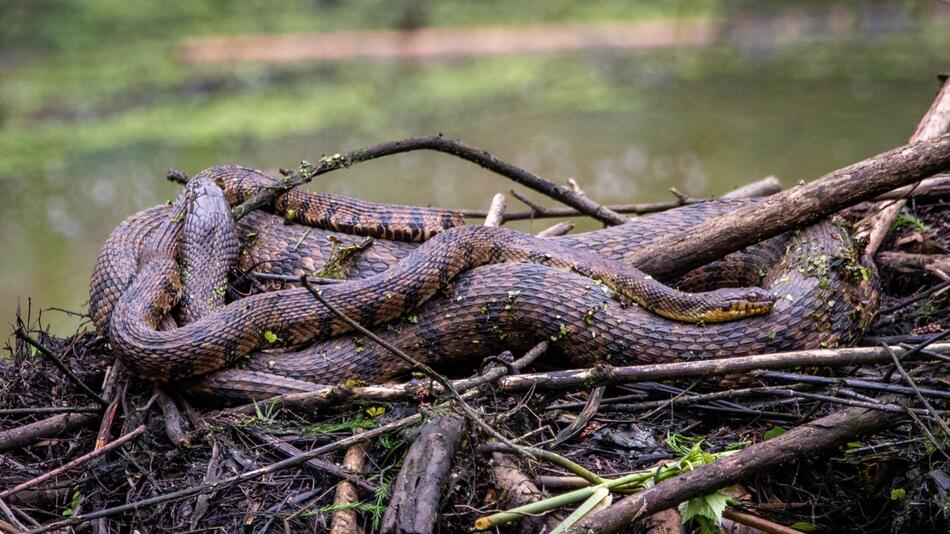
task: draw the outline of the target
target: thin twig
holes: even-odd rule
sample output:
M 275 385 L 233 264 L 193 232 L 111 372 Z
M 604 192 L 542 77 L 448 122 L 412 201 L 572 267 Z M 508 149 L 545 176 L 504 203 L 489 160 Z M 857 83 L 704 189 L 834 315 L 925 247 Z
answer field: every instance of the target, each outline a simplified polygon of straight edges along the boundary
M 35 348 L 52 361 L 67 377 L 71 381 L 84 392 L 102 406 L 109 404 L 81 380 L 54 354 L 44 346 L 27 335 L 20 325 L 14 331 L 15 336 Z
M 116 448 L 142 434 L 146 431 L 146 425 L 141 425 L 132 431 L 120 437 L 108 444 L 83 455 L 59 467 L 9 489 L 0 492 L 0 498 L 4 498 L 35 486 L 47 480 L 79 466 Z
M 322 157 L 318 164 L 303 163 L 301 167 L 270 187 L 266 187 L 238 206 L 232 208 L 233 216 L 238 219 L 257 209 L 271 204 L 278 196 L 298 186 L 312 181 L 315 177 L 338 169 L 349 168 L 355 164 L 390 155 L 419 150 L 431 150 L 445 153 L 471 162 L 557 200 L 607 224 L 623 224 L 627 219 L 619 214 L 577 194 L 569 188 L 554 183 L 530 172 L 500 160 L 484 150 L 439 135 L 410 138 L 382 143 L 344 153 Z
M 57 414 L 60 413 L 97 413 L 102 411 L 102 407 L 89 406 L 85 407 L 47 407 L 25 408 L 16 408 L 0 409 L 0 416 L 15 415 Z
M 526 456 L 532 456 L 524 448 L 513 443 L 506 437 L 482 420 L 476 411 L 465 401 L 449 379 L 436 371 L 426 364 L 417 360 L 381 338 L 349 317 L 328 301 L 303 276 L 300 283 L 322 304 L 334 314 L 353 328 L 399 357 L 437 382 L 455 399 L 462 410 L 473 422 L 492 436 Z
M 278 281 L 290 283 L 300 283 L 300 277 L 292 275 L 284 275 L 252 271 L 245 274 L 263 280 Z M 331 278 L 308 276 L 308 281 L 313 284 L 318 285 L 329 285 L 342 283 L 347 280 Z
M 891 357 L 897 370 L 913 390 L 920 401 L 931 414 L 943 431 L 946 437 L 950 438 L 950 428 L 947 424 L 922 393 L 913 380 L 900 363 L 900 358 L 886 345 L 881 345 Z M 939 447 L 939 444 L 935 443 L 933 444 Z M 944 455 L 950 458 L 944 451 Z
M 846 399 L 825 395 L 793 390 L 782 390 L 780 389 L 773 392 L 778 395 L 784 395 L 790 397 L 798 397 L 812 399 L 832 403 L 864 408 L 892 413 L 901 414 L 906 413 L 918 415 L 930 415 L 926 410 L 915 408 L 907 408 L 894 404 Z
M 506 212 L 503 220 L 504 222 L 561 217 L 578 217 L 587 215 L 573 208 L 559 207 L 545 207 L 530 201 L 531 210 Z M 650 203 L 617 204 L 604 206 L 614 211 L 621 214 L 643 215 L 661 212 L 680 207 L 684 204 L 678 201 L 663 201 Z M 466 218 L 483 218 L 487 216 L 488 210 L 472 209 L 460 209 L 455 211 Z M 689 198 L 685 204 L 693 204 L 706 201 L 709 199 L 697 198 Z M 520 193 L 515 197 L 524 202 Z
M 544 460 L 559 466 L 584 479 L 592 484 L 600 484 L 605 481 L 602 477 L 565 457 L 544 449 L 532 447 L 522 447 L 523 450 L 528 452 L 537 459 Z M 488 443 L 479 447 L 479 451 L 483 453 L 502 452 L 508 453 L 522 451 L 515 451 L 510 447 L 504 444 L 496 443 Z
M 17 518 L 13 511 L 1 497 L 0 500 L 0 510 L 3 514 L 10 522 L 12 526 L 20 531 L 24 531 L 28 528 Z
M 315 458 L 306 461 L 308 466 L 318 472 L 328 472 L 363 488 L 371 493 L 375 493 L 380 487 L 367 481 L 358 474 L 351 471 L 343 467 Z M 289 456 L 293 456 L 303 454 L 303 451 L 293 445 L 274 436 L 253 430 L 250 433 L 260 440 L 272 446 L 276 449 Z
M 950 281 L 946 282 L 942 282 L 932 287 L 927 290 L 903 299 L 891 306 L 879 310 L 878 314 L 883 315 L 888 314 L 901 309 L 913 303 L 925 298 L 946 288 L 950 287 Z
M 835 378 L 774 371 L 753 371 L 750 376 L 789 382 L 802 382 L 814 384 L 846 386 L 852 388 L 903 394 L 912 394 L 916 393 L 937 398 L 950 399 L 950 391 L 925 388 L 921 389 L 898 385 L 873 382 L 858 379 L 846 378 Z
M 496 158 L 486 151 L 442 136 L 442 135 L 411 138 L 379 144 L 342 155 L 342 166 L 348 167 L 357 163 L 389 155 L 418 150 L 432 150 L 452 155 L 471 162 L 557 200 L 607 224 L 621 224 L 627 221 L 625 217 L 574 192 L 571 188 L 553 183 L 530 172 L 500 160 Z
M 38 534 L 82 523 L 102 517 L 107 517 L 150 506 L 223 489 L 232 485 L 296 466 L 310 459 L 371 439 L 422 421 L 422 414 L 416 414 L 359 434 L 352 435 L 332 443 L 313 449 L 302 454 L 233 476 L 209 483 L 192 486 L 171 492 L 109 508 L 99 510 L 61 520 L 27 531 L 26 534 Z

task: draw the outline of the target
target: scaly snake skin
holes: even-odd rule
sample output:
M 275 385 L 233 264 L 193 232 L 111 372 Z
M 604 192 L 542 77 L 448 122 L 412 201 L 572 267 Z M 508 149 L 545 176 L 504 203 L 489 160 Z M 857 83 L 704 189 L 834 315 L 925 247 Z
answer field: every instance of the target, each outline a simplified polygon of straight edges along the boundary
M 873 277 L 856 265 L 847 232 L 828 221 L 809 228 L 788 240 L 774 239 L 683 279 L 686 286 L 702 283 L 716 287 L 748 282 L 762 274 L 764 287 L 780 297 L 769 314 L 724 324 L 695 324 L 673 321 L 618 301 L 613 291 L 692 306 L 688 294 L 675 294 L 628 266 L 618 265 L 626 252 L 649 241 L 660 231 L 682 231 L 706 218 L 731 211 L 744 202 L 720 202 L 692 205 L 599 231 L 543 241 L 503 229 L 463 226 L 452 213 L 424 208 L 381 205 L 295 190 L 277 201 L 285 218 L 258 212 L 242 220 L 237 231 L 246 245 L 239 262 L 246 269 L 296 275 L 313 272 L 327 259 L 330 235 L 345 245 L 356 240 L 351 234 L 407 239 L 430 239 L 424 245 L 379 239 L 363 253 L 349 275 L 359 280 L 324 288 L 322 294 L 364 325 L 380 324 L 376 332 L 423 360 L 439 364 L 487 355 L 503 349 L 521 350 L 546 337 L 571 363 L 587 365 L 603 358 L 613 363 L 650 362 L 830 346 L 852 342 L 866 325 L 877 303 Z M 91 310 L 95 322 L 127 364 L 142 377 L 164 380 L 203 375 L 180 383 L 191 390 L 221 397 L 257 398 L 355 379 L 378 382 L 406 371 L 406 365 L 383 349 L 352 335 L 305 291 L 299 288 L 263 293 L 224 306 L 224 288 L 208 286 L 208 268 L 187 286 L 178 314 L 185 326 L 161 330 L 160 322 L 178 299 L 179 275 L 198 272 L 188 267 L 188 238 L 179 252 L 177 222 L 186 213 L 159 206 L 131 216 L 113 232 L 99 257 L 91 285 Z M 206 213 L 221 213 L 271 179 L 251 170 L 226 166 L 201 173 L 223 185 L 227 199 L 206 186 L 190 206 L 197 216 L 185 218 L 185 232 L 203 247 L 214 246 L 212 270 L 226 269 L 237 249 L 237 237 Z M 316 339 L 322 340 L 294 353 L 264 350 L 273 346 L 298 346 Z M 286 222 L 287 217 L 303 223 L 348 231 L 344 234 Z M 267 343 L 265 331 L 278 337 L 277 345 Z M 439 291 L 443 293 L 415 310 L 416 305 Z M 225 368 L 240 357 L 242 369 Z M 499 261 L 530 262 L 484 265 Z M 753 291 L 753 302 L 763 296 Z

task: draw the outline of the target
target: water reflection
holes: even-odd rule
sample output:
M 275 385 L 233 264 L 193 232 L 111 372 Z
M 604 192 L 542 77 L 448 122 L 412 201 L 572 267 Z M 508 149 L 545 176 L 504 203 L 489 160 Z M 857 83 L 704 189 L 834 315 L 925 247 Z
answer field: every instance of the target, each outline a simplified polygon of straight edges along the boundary
M 893 13 L 875 11 L 846 38 L 813 42 L 813 38 L 855 28 L 853 11 L 832 9 L 832 17 L 737 18 L 720 28 L 720 41 L 712 47 L 641 51 L 596 50 L 544 55 L 473 58 L 434 62 L 384 63 L 357 61 L 344 64 L 232 69 L 216 66 L 195 68 L 175 91 L 128 104 L 130 118 L 105 112 L 103 122 L 37 122 L 31 134 L 59 142 L 41 154 L 27 154 L 30 165 L 0 166 L 0 323 L 12 322 L 17 296 L 33 297 L 35 305 L 84 310 L 89 273 L 99 248 L 117 222 L 137 210 L 174 198 L 177 188 L 163 179 L 166 168 L 178 168 L 193 173 L 213 164 L 240 163 L 271 170 L 331 153 L 404 136 L 440 132 L 488 149 L 500 157 L 557 181 L 575 177 L 592 197 L 605 202 L 638 202 L 668 199 L 670 186 L 694 196 L 715 195 L 765 175 L 776 175 L 788 186 L 905 142 L 936 90 L 933 75 L 944 67 L 950 36 L 924 29 L 903 10 Z M 378 201 L 471 208 L 485 207 L 494 192 L 510 190 L 511 183 L 443 155 L 415 152 L 321 177 L 316 188 Z M 8 148 L 33 139 L 8 132 L 0 146 L 7 161 L 24 161 L 24 154 Z M 75 327 L 78 319 L 53 314 L 48 320 L 60 333 Z

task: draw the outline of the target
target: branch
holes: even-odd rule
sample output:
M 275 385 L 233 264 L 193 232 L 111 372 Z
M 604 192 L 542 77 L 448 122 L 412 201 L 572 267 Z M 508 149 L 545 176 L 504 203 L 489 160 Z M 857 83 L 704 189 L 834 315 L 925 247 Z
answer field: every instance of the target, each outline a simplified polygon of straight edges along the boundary
M 496 158 L 486 151 L 442 136 L 441 135 L 410 138 L 383 143 L 347 153 L 341 156 L 344 168 L 361 162 L 389 155 L 418 150 L 431 150 L 446 153 L 471 162 L 557 200 L 607 224 L 623 224 L 627 218 L 576 193 L 569 187 L 558 185 L 532 173 Z
M 498 381 L 497 389 L 508 392 L 532 388 L 552 390 L 571 389 L 603 384 L 614 384 L 705 376 L 719 376 L 761 369 L 770 370 L 802 366 L 807 367 L 841 366 L 891 362 L 887 352 L 882 347 L 861 347 L 799 351 L 708 360 L 618 367 L 601 366 L 593 368 L 507 376 Z M 950 343 L 931 345 L 929 350 L 941 354 L 950 354 Z M 891 348 L 902 358 L 906 358 L 921 349 Z
M 852 408 L 839 411 L 789 431 L 782 435 L 744 449 L 735 454 L 660 483 L 644 491 L 628 497 L 574 526 L 569 532 L 577 534 L 591 532 L 602 534 L 616 532 L 628 525 L 658 511 L 676 506 L 681 502 L 709 493 L 748 477 L 753 474 L 803 456 L 817 453 L 853 439 L 858 435 L 871 433 L 889 426 L 901 419 L 902 415 L 858 408 Z
M 59 358 L 43 345 L 36 341 L 26 334 L 22 327 L 18 326 L 14 332 L 15 336 L 33 347 L 54 363 L 67 377 L 71 381 L 85 393 L 99 404 L 104 406 L 109 404 L 104 400 L 94 391 L 74 374 Z
M 220 490 L 235 484 L 250 480 L 302 464 L 310 459 L 368 440 L 422 421 L 422 414 L 416 414 L 358 434 L 352 435 L 332 443 L 313 449 L 302 454 L 233 476 L 209 483 L 192 486 L 171 492 L 109 508 L 99 510 L 61 520 L 27 531 L 27 534 L 36 534 L 60 529 L 102 517 L 107 517 L 154 505 Z
M 860 230 L 855 234 L 867 239 L 864 255 L 866 261 L 871 261 L 890 231 L 896 218 L 906 203 L 904 197 L 891 202 L 879 202 L 872 208 L 872 212 L 859 223 Z M 910 143 L 934 139 L 943 134 L 950 128 L 950 84 L 944 80 L 936 98 L 918 125 L 910 139 Z M 905 196 L 915 190 L 915 185 L 900 190 Z
M 760 370 L 774 370 L 801 367 L 834 367 L 891 362 L 890 356 L 880 346 L 798 351 L 717 359 L 616 367 L 607 366 L 505 376 L 505 368 L 494 368 L 478 378 L 453 381 L 451 386 L 461 392 L 485 383 L 494 382 L 496 390 L 507 392 L 525 391 L 536 388 L 546 390 L 570 390 L 588 388 L 594 386 L 708 376 L 718 376 Z M 412 382 L 403 384 L 358 386 L 350 387 L 328 386 L 312 391 L 293 393 L 272 397 L 268 402 L 300 410 L 308 410 L 350 402 L 410 400 L 419 396 L 420 384 Z M 521 369 L 547 349 L 547 342 L 541 342 L 512 366 Z M 950 343 L 931 344 L 930 351 L 938 356 L 950 354 Z M 892 347 L 896 354 L 905 359 L 921 350 Z M 232 413 L 254 414 L 254 404 L 249 404 L 230 409 Z M 445 389 L 439 384 L 433 384 L 431 394 L 445 394 Z M 937 341 L 941 334 L 930 338 Z
M 810 183 L 768 197 L 755 204 L 741 208 L 720 217 L 707 220 L 684 233 L 667 235 L 634 252 L 629 259 L 630 263 L 647 272 L 672 277 L 721 257 L 726 254 L 795 228 L 814 222 L 841 209 L 898 187 L 918 181 L 950 167 L 950 135 L 945 135 L 933 140 L 906 145 L 833 172 Z
M 144 433 L 146 428 L 143 424 L 132 431 L 120 437 L 103 447 L 96 449 L 73 460 L 59 467 L 9 489 L 0 492 L 0 498 L 5 498 L 35 486 L 49 479 L 57 476 L 69 470 L 77 467 L 118 447 Z
M 239 219 L 254 210 L 272 204 L 277 197 L 293 188 L 311 181 L 318 176 L 339 169 L 348 168 L 358 163 L 400 153 L 419 150 L 431 150 L 446 153 L 471 162 L 557 200 L 607 224 L 621 224 L 627 221 L 625 217 L 578 194 L 569 188 L 556 184 L 530 172 L 500 160 L 483 150 L 437 135 L 410 138 L 382 143 L 340 154 L 322 157 L 316 165 L 304 161 L 299 170 L 291 172 L 272 187 L 264 188 L 240 205 L 231 209 L 235 219 Z M 181 175 L 169 173 L 168 178 L 174 181 L 181 181 Z

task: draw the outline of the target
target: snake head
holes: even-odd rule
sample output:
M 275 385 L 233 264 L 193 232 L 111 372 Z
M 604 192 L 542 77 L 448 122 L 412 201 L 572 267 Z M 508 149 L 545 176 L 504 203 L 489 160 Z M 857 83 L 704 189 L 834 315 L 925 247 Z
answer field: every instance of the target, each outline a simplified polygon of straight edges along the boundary
M 775 295 L 764 289 L 756 287 L 745 287 L 741 288 L 721 288 L 707 293 L 716 304 L 710 309 L 705 312 L 703 322 L 724 322 L 764 314 L 770 312 L 776 300 Z

